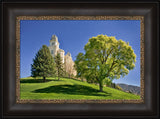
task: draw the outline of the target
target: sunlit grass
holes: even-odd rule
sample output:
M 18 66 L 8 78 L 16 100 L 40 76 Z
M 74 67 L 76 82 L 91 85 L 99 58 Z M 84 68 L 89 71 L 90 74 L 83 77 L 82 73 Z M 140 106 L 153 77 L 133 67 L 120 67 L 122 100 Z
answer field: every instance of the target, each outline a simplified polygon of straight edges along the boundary
M 103 88 L 104 92 L 99 92 L 99 86 L 94 84 L 89 84 L 86 82 L 82 82 L 78 80 L 65 78 L 62 78 L 58 81 L 57 79 L 50 77 L 47 78 L 46 82 L 43 82 L 43 80 L 40 76 L 35 79 L 31 77 L 26 77 L 28 78 L 23 78 L 21 79 L 20 92 L 20 98 L 23 99 L 140 99 L 140 96 L 128 93 L 115 89 L 109 87 L 105 87 Z

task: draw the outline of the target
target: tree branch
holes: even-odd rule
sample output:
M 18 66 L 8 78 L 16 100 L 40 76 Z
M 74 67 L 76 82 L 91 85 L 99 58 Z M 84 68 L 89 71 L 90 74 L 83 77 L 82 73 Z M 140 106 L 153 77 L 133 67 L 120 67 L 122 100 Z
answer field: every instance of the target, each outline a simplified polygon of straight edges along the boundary
M 105 58 L 104 62 L 106 62 L 109 56 L 113 50 L 112 48 Z
M 111 66 L 111 67 L 107 73 L 106 77 L 108 77 L 110 72 L 113 68 L 114 64 L 116 63 L 114 59 Z M 114 66 L 114 68 L 115 68 L 115 67 Z

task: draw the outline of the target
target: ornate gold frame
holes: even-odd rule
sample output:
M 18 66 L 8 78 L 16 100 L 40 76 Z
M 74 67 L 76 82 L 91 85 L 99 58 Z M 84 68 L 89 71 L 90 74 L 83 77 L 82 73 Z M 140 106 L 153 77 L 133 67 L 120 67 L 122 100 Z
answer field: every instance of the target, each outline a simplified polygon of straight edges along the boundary
M 144 16 L 17 16 L 16 19 L 16 103 L 144 103 Z M 122 100 L 118 99 L 114 100 L 60 100 L 62 99 L 56 100 L 21 100 L 20 97 L 20 20 L 140 20 L 141 22 L 140 28 L 140 32 L 141 36 L 140 35 L 141 52 L 140 50 L 141 56 L 141 77 L 141 99 L 137 100 Z

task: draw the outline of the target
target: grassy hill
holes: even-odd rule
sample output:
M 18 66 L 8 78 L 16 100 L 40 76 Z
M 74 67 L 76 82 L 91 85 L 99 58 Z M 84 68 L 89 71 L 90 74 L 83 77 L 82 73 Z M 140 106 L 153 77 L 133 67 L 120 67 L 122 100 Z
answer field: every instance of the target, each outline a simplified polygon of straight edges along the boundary
M 104 92 L 99 92 L 99 86 L 94 84 L 89 84 L 86 82 L 82 82 L 78 80 L 65 78 L 61 78 L 59 81 L 54 78 L 47 78 L 47 82 L 43 82 L 42 78 L 33 79 L 32 77 L 28 77 L 26 78 L 22 78 L 20 82 L 20 99 L 140 99 L 140 96 L 128 93 L 115 89 L 107 87 L 105 87 L 103 88 Z

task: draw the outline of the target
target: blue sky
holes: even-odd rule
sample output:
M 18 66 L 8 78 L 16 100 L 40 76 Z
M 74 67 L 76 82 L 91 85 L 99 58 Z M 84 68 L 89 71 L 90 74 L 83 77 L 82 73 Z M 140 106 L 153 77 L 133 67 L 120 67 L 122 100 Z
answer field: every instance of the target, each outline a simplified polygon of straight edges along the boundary
M 46 45 L 49 46 L 49 39 L 50 41 L 52 35 L 55 34 L 58 38 L 59 43 L 60 41 L 60 48 L 64 50 L 66 52 L 64 53 L 70 52 L 72 56 L 73 60 L 77 59 L 76 58 L 76 55 L 80 52 L 84 52 L 84 46 L 88 41 L 89 38 L 102 34 L 109 36 L 115 36 L 117 40 L 121 39 L 129 43 L 132 47 L 134 51 L 137 56 L 136 60 L 137 60 L 134 70 L 131 70 L 128 75 L 123 78 L 119 79 L 116 79 L 112 82 L 118 83 L 122 83 L 140 86 L 140 21 L 138 20 L 21 20 L 20 23 L 20 39 L 21 43 L 20 54 L 20 76 L 21 78 L 30 76 L 31 74 L 31 64 L 33 63 L 33 59 L 38 51 L 42 46 L 42 45 Z

